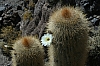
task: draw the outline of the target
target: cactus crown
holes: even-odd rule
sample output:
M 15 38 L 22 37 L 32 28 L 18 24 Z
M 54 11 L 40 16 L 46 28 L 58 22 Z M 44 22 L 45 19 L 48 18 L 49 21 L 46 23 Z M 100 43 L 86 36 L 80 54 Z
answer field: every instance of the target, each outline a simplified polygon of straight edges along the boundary
M 32 48 L 36 46 L 37 48 L 39 46 L 41 48 L 43 47 L 39 45 L 41 45 L 39 41 L 39 40 L 34 37 L 30 36 L 25 36 L 27 37 L 23 37 L 19 39 L 21 40 L 17 40 L 14 45 L 13 48 L 14 49 L 19 52 L 22 51 L 24 51 Z
M 69 7 L 63 7 L 61 8 L 56 11 L 52 13 L 49 19 L 49 22 L 58 22 L 62 23 L 60 22 L 71 24 L 79 22 L 82 22 L 79 20 L 83 19 L 82 20 L 86 21 L 86 19 L 85 17 L 84 19 L 85 15 L 84 16 L 82 12 L 79 8 Z
M 62 17 L 66 18 L 70 18 L 71 16 L 71 12 L 66 8 L 65 8 L 61 10 L 61 13 Z
M 30 45 L 28 39 L 26 37 L 22 39 L 22 43 L 25 47 L 29 47 Z
M 81 29 L 85 28 L 89 28 L 87 27 L 88 23 L 87 18 L 86 20 L 85 16 L 79 8 L 69 7 L 63 7 L 57 10 L 58 11 L 53 12 L 49 18 L 49 23 L 47 25 L 48 30 L 49 28 L 48 32 L 49 31 L 55 28 L 56 28 L 54 31 L 57 29 L 58 29 L 58 28 L 63 30 L 64 28 L 64 30 L 70 28 L 75 29 L 76 28 L 76 29 L 83 28 Z M 73 27 L 72 28 L 72 26 L 73 26 Z M 59 28 L 59 27 L 60 27 L 61 28 Z M 72 31 L 73 31 L 73 30 L 72 29 Z M 74 28 L 74 27 L 75 27 L 75 28 Z

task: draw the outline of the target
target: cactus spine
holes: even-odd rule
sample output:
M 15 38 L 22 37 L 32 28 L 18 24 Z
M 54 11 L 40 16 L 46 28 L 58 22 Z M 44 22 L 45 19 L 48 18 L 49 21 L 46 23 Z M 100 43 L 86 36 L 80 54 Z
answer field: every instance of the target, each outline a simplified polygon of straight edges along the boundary
M 12 54 L 11 52 L 12 56 L 12 66 L 44 66 L 44 52 L 43 48 L 40 43 L 39 40 L 33 37 L 26 36 L 28 37 L 24 37 L 14 43 L 16 44 L 13 45 L 13 49 L 15 50 L 12 50 Z
M 48 49 L 49 63 L 50 64 L 46 66 L 85 66 L 85 62 L 87 54 L 87 50 L 86 49 L 88 41 L 88 34 L 87 21 L 85 17 L 79 9 L 80 8 L 68 7 L 61 7 L 63 8 L 59 9 L 53 13 L 52 14 L 49 19 L 49 23 L 47 25 L 47 29 L 48 27 L 47 31 L 50 32 L 48 31 L 52 32 L 54 38 L 51 45 Z

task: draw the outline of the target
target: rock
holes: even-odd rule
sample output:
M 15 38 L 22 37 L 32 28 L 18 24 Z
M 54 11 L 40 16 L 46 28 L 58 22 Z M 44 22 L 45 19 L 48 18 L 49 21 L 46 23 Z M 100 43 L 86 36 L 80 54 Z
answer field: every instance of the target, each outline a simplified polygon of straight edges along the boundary
M 0 7 L 0 11 L 6 10 L 5 9 L 5 7 Z
M 9 26 L 7 25 L 11 26 L 16 27 L 17 24 L 19 24 L 17 23 L 21 21 L 21 17 L 19 16 L 18 12 L 16 12 L 11 9 L 9 10 L 5 13 L 2 14 L 3 19 L 2 24 L 3 22 L 2 26 Z
M 97 22 L 99 20 L 96 18 L 94 18 L 90 21 L 93 23 Z
M 5 3 L 5 7 L 6 7 L 10 4 L 7 3 Z
M 22 7 L 18 5 L 17 8 L 17 10 L 22 10 Z
M 11 61 L 9 61 L 10 58 L 5 56 L 2 54 L 2 50 L 0 48 L 0 66 L 7 66 L 7 64 L 11 65 Z
M 0 7 L 0 17 L 5 9 L 5 7 Z
M 0 17 L 0 22 L 2 19 L 2 17 Z

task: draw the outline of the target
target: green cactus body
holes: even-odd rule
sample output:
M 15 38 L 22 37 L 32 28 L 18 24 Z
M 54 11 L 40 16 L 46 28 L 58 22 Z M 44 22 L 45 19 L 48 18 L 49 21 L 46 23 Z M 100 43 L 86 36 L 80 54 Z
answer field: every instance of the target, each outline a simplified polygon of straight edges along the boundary
M 12 54 L 11 52 L 12 56 L 12 66 L 44 66 L 44 52 L 43 48 L 38 39 L 37 39 L 33 37 L 24 37 L 20 39 L 21 40 L 16 41 L 14 45 L 13 46 L 14 51 L 13 49 L 12 52 Z
M 49 47 L 48 50 L 49 62 L 47 66 L 85 66 L 85 62 L 87 54 L 87 49 L 86 49 L 88 41 L 88 34 L 87 21 L 83 14 L 82 13 L 78 8 L 70 7 L 64 7 L 56 11 L 50 16 L 48 25 L 47 26 L 48 29 L 47 30 L 48 32 L 52 32 L 53 38 L 54 36 L 52 43 Z

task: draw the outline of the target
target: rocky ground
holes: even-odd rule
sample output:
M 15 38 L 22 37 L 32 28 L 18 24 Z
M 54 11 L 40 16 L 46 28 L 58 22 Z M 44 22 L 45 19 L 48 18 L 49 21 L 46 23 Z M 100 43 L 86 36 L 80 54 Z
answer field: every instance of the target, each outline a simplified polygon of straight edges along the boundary
M 1 36 L 2 32 L 1 30 L 2 28 L 7 26 L 11 26 L 17 30 L 15 31 L 19 31 L 19 22 L 21 21 L 21 17 L 23 10 L 20 9 L 22 8 L 18 8 L 21 6 L 21 1 L 19 0 L 0 0 L 0 66 L 10 66 L 11 64 L 11 60 L 8 52 L 8 48 L 4 46 L 7 45 L 7 41 L 6 43 L 7 40 L 8 39 L 3 37 L 5 36 Z M 7 37 L 9 38 L 11 37 Z
M 22 25 L 21 21 L 23 21 L 23 17 L 22 16 L 27 9 L 28 8 L 27 5 L 28 4 L 27 1 L 23 0 L 0 0 L 0 66 L 10 66 L 11 62 L 10 59 L 9 54 L 8 52 L 7 54 L 8 48 L 6 46 L 7 44 L 7 42 L 11 43 L 8 41 L 6 40 L 10 38 L 11 37 L 6 37 L 10 35 L 11 34 L 2 36 L 1 34 L 5 33 L 6 32 L 1 30 L 3 27 L 10 26 L 15 29 L 13 30 L 17 32 L 21 30 L 20 29 Z M 83 10 L 86 15 L 87 13 L 87 17 L 90 22 L 89 28 L 90 27 L 91 29 L 90 34 L 89 32 L 90 38 L 94 40 L 95 38 L 95 42 L 91 43 L 91 46 L 90 47 L 92 48 L 90 52 L 89 50 L 89 53 L 88 60 L 86 65 L 89 66 L 99 66 L 100 54 L 100 47 L 99 43 L 100 45 L 99 39 L 100 41 L 100 33 L 99 35 L 100 31 L 99 29 L 100 23 L 99 25 L 100 21 L 100 1 L 98 0 L 77 0 L 76 3 L 75 7 L 76 6 L 80 6 Z M 28 18 L 29 17 L 24 17 L 24 19 Z M 6 50 L 7 50 L 6 52 L 5 50 L 5 48 L 7 48 Z M 11 32 L 15 34 L 17 33 Z M 35 2 L 36 4 L 36 1 L 34 0 Z M 30 10 L 32 9 L 30 8 L 29 8 Z M 8 31 L 7 29 L 6 31 Z
M 9 57 L 3 55 L 1 49 L 0 50 L 0 66 L 10 66 L 11 65 L 11 61 L 10 61 Z

